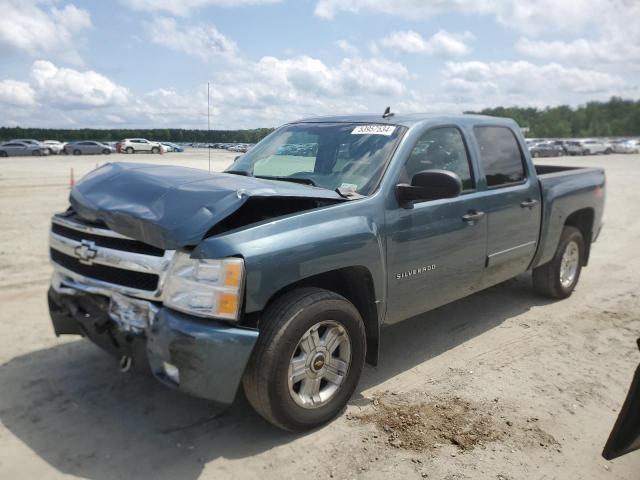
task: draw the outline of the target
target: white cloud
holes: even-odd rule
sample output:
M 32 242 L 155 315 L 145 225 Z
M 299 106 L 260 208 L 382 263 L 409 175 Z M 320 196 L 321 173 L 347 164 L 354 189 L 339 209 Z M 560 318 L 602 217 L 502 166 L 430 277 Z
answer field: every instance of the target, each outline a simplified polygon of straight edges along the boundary
M 576 31 L 590 24 L 597 24 L 598 19 L 594 12 L 618 7 L 612 3 L 630 2 L 633 0 L 530 0 L 526 1 L 512 0 L 349 0 L 317 0 L 315 14 L 320 17 L 331 19 L 341 12 L 359 13 L 366 12 L 400 16 L 412 19 L 430 17 L 449 12 L 453 12 L 465 15 L 477 14 L 494 16 L 500 24 L 520 32 L 537 33 L 543 31 Z
M 10 105 L 22 107 L 29 106 L 33 106 L 35 103 L 35 92 L 28 83 L 14 80 L 4 80 L 0 82 L 0 104 Z
M 275 126 L 296 118 L 322 114 L 364 112 L 371 101 L 386 105 L 388 99 L 404 95 L 407 91 L 404 80 L 412 77 L 402 64 L 381 58 L 346 58 L 335 64 L 327 64 L 316 58 L 303 55 L 289 58 L 264 57 L 256 61 L 239 60 L 223 70 L 212 80 L 211 89 L 213 124 L 225 128 L 240 128 L 262 126 Z M 201 128 L 206 124 L 206 84 L 191 90 L 178 90 L 171 88 L 156 89 L 137 96 L 103 75 L 93 71 L 81 71 L 59 67 L 48 61 L 36 61 L 31 68 L 29 83 L 7 80 L 0 82 L 0 102 L 7 107 L 0 108 L 0 125 L 13 121 L 24 124 L 62 127 L 117 126 L 145 126 Z
M 344 39 L 341 39 L 335 42 L 335 43 L 338 48 L 347 55 L 352 56 L 357 56 L 359 53 L 359 48 L 354 45 L 348 41 Z
M 0 13 L 0 47 L 14 51 L 18 50 L 34 56 L 54 53 L 64 57 L 68 62 L 75 63 L 81 62 L 77 47 L 80 33 L 91 27 L 91 18 L 87 11 L 79 8 L 72 4 L 66 4 L 60 8 L 52 7 L 46 10 L 35 0 L 3 0 Z
M 637 21 L 640 17 L 640 1 L 614 1 L 610 7 L 600 12 L 597 16 L 598 22 L 589 34 L 589 38 L 578 38 L 570 40 L 541 40 L 526 38 L 520 38 L 515 47 L 521 53 L 536 58 L 570 62 L 574 64 L 586 65 L 596 63 L 614 64 L 621 63 L 626 67 L 640 67 L 640 28 Z
M 218 31 L 214 25 L 194 24 L 180 28 L 175 19 L 166 17 L 158 17 L 148 24 L 147 28 L 150 40 L 156 44 L 197 57 L 204 61 L 210 60 L 214 56 L 233 56 L 237 51 L 237 44 Z
M 529 106 L 544 106 L 556 104 L 575 104 L 588 100 L 605 99 L 614 94 L 624 92 L 628 87 L 622 79 L 614 75 L 597 71 L 563 66 L 556 63 L 537 65 L 524 61 L 483 62 L 473 61 L 469 62 L 448 62 L 444 72 L 444 86 L 451 96 L 466 104 L 482 104 L 482 106 L 512 105 Z
M 36 91 L 38 101 L 64 109 L 77 109 L 125 105 L 129 98 L 129 93 L 126 88 L 118 85 L 106 77 L 94 71 L 82 71 L 66 68 L 59 68 L 49 61 L 38 60 L 32 66 L 30 75 L 32 88 Z
M 142 11 L 164 12 L 178 16 L 185 16 L 190 14 L 192 10 L 208 7 L 234 7 L 244 5 L 251 5 L 277 3 L 281 0 L 120 0 L 126 5 L 132 9 Z
M 394 32 L 382 39 L 381 44 L 385 47 L 392 49 L 398 49 L 404 52 L 450 57 L 462 56 L 469 53 L 470 49 L 466 42 L 473 37 L 468 31 L 461 34 L 451 33 L 441 30 L 427 39 L 415 31 L 402 31 Z

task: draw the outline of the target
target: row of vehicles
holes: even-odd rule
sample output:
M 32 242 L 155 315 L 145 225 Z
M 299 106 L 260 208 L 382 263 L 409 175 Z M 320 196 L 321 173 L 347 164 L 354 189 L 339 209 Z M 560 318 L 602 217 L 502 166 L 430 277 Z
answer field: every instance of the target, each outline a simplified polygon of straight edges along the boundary
M 561 139 L 555 140 L 527 139 L 526 142 L 532 157 L 553 157 L 571 155 L 587 155 L 621 153 L 625 154 L 640 153 L 640 139 L 616 139 L 612 140 L 594 139 Z
M 183 152 L 185 148 L 174 143 L 166 142 L 155 142 L 140 138 L 126 139 L 119 142 L 102 142 L 89 140 L 68 142 L 62 142 L 55 140 L 39 141 L 35 139 L 16 139 L 0 144 L 0 157 L 17 156 L 38 156 L 63 154 L 72 155 L 89 155 L 94 154 L 129 153 L 147 152 L 152 153 Z
M 227 150 L 233 152 L 241 153 L 245 153 L 249 151 L 255 144 L 247 143 L 212 143 L 210 144 L 192 144 L 193 147 L 198 148 L 207 148 L 222 149 Z

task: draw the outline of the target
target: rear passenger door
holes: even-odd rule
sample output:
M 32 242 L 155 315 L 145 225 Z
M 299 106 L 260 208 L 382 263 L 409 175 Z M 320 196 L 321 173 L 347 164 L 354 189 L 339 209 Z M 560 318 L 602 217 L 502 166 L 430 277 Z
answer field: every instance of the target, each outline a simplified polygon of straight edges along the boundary
M 490 286 L 508 279 L 526 271 L 536 251 L 539 235 L 541 216 L 541 204 L 540 191 L 535 172 L 530 171 L 530 163 L 526 162 L 523 147 L 512 130 L 505 126 L 483 126 L 473 127 L 479 152 L 479 169 L 484 181 L 485 194 L 482 203 L 482 209 L 486 214 L 488 223 L 486 265 L 483 277 L 483 286 Z

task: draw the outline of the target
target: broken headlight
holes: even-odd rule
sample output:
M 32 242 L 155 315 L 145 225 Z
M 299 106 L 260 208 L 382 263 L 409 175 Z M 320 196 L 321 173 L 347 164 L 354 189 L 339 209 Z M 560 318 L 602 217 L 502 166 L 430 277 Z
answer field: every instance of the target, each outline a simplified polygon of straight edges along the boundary
M 237 320 L 241 303 L 244 275 L 244 261 L 240 258 L 212 259 L 192 259 L 186 252 L 176 252 L 171 267 L 167 275 L 164 290 L 164 305 L 179 311 L 202 317 Z

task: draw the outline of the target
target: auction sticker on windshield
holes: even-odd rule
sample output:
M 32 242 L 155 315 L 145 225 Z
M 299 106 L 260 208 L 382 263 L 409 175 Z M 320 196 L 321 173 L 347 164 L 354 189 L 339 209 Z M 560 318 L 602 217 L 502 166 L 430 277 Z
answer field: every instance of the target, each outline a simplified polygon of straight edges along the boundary
M 351 134 L 358 135 L 378 135 L 391 136 L 396 128 L 395 126 L 381 125 L 360 125 L 355 127 Z

